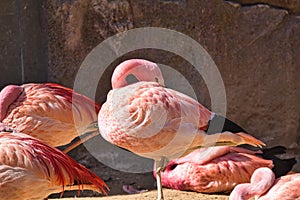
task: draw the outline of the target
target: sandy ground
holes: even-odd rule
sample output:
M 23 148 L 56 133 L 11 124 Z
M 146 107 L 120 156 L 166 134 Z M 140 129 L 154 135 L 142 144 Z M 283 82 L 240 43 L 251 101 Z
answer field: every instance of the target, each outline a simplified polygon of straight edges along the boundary
M 144 200 L 156 200 L 157 196 L 156 181 L 153 176 L 153 172 L 141 173 L 128 173 L 113 169 L 105 165 L 92 156 L 82 144 L 79 147 L 71 151 L 69 155 L 88 168 L 98 175 L 102 179 L 106 182 L 110 189 L 108 196 L 104 196 L 91 191 L 84 191 L 80 193 L 80 198 L 77 198 L 77 191 L 65 191 L 63 197 L 64 200 L 73 199 L 80 199 L 87 200 L 91 199 L 112 200 L 135 200 L 139 199 Z M 198 200 L 196 199 L 209 200 L 223 200 L 228 199 L 228 195 L 220 194 L 209 195 L 193 192 L 186 192 L 173 190 L 164 188 L 165 199 L 168 200 L 177 199 L 175 200 L 187 199 Z M 148 192 L 137 194 L 132 195 L 128 195 L 123 189 L 123 185 L 131 185 L 138 190 L 147 190 Z M 59 193 L 49 196 L 49 199 L 56 199 L 60 197 Z M 93 138 L 92 140 L 86 142 L 93 142 Z M 96 144 L 100 143 L 97 140 Z
M 166 200 L 228 200 L 228 196 L 224 195 L 210 195 L 193 192 L 187 192 L 179 191 L 168 189 L 164 189 L 164 196 Z M 129 195 L 118 195 L 103 197 L 86 197 L 80 198 L 76 197 L 72 198 L 63 198 L 63 200 L 81 200 L 79 199 L 86 200 L 136 200 L 156 200 L 157 196 L 157 190 L 153 190 L 151 191 L 139 194 Z
M 80 199 L 87 200 L 91 199 L 96 200 L 96 199 L 107 200 L 156 200 L 157 196 L 157 191 L 155 185 L 156 181 L 153 176 L 152 172 L 144 173 L 127 173 L 112 169 L 104 165 L 88 153 L 84 146 L 80 145 L 79 147 L 73 150 L 69 155 L 74 158 L 79 162 L 94 172 L 102 179 L 106 182 L 110 189 L 108 196 L 104 196 L 91 191 L 83 191 L 78 198 L 77 191 L 65 191 L 63 197 L 64 200 L 72 199 Z M 190 200 L 213 200 L 227 200 L 229 196 L 223 195 L 210 195 L 193 192 L 189 192 L 179 191 L 164 188 L 164 195 L 166 200 L 181 200 L 185 199 Z M 123 185 L 131 185 L 135 188 L 139 190 L 148 190 L 148 192 L 137 194 L 127 194 L 122 188 Z M 49 199 L 56 199 L 60 197 L 59 193 L 49 196 Z

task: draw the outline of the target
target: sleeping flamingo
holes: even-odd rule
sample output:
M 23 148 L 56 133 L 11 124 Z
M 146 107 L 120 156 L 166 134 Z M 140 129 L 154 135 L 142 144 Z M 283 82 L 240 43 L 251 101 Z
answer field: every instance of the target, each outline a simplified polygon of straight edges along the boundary
M 68 156 L 57 149 L 49 146 L 42 142 L 28 135 L 20 133 L 1 132 L 0 137 L 0 195 L 1 199 L 8 199 L 12 200 L 25 199 L 43 199 L 53 193 L 59 193 L 65 190 L 87 190 L 92 190 L 97 192 L 106 194 L 107 185 L 91 171 L 79 164 Z M 74 185 L 75 180 L 79 185 Z
M 138 59 L 132 59 L 124 62 L 117 66 L 112 75 L 112 90 L 108 93 L 107 100 L 102 106 L 98 116 L 98 123 L 100 132 L 103 138 L 113 144 L 129 150 L 141 156 L 154 159 L 157 167 L 156 171 L 157 177 L 158 199 L 163 199 L 160 173 L 164 170 L 170 160 L 176 158 L 180 157 L 198 148 L 205 146 L 234 146 L 242 144 L 249 144 L 255 146 L 262 146 L 264 143 L 245 133 L 241 132 L 234 134 L 225 129 L 223 133 L 213 133 L 207 134 L 210 122 L 214 120 L 215 114 L 190 97 L 171 89 L 165 88 L 162 74 L 158 66 L 154 63 L 149 61 Z M 128 85 L 127 80 L 129 76 L 134 76 L 139 81 Z M 238 126 L 230 122 L 230 127 L 239 129 Z
M 238 147 L 211 147 L 207 149 L 198 149 L 184 157 L 170 161 L 165 170 L 161 175 L 162 179 L 162 185 L 169 188 L 180 190 L 194 191 L 204 193 L 209 193 L 230 192 L 237 184 L 249 182 L 252 174 L 258 168 L 263 167 L 267 167 L 273 170 L 278 177 L 287 174 L 296 162 L 295 158 L 287 159 L 279 159 L 274 155 L 285 153 L 285 148 L 280 146 L 257 151 L 253 151 Z
M 253 174 L 251 178 L 251 183 L 245 183 L 237 185 L 231 193 L 229 199 L 232 200 L 247 200 L 256 195 L 256 199 L 263 200 L 273 200 L 277 199 L 284 200 L 300 200 L 300 192 L 299 188 L 300 184 L 300 173 L 297 173 L 283 176 L 275 180 L 275 176 L 273 172 L 268 168 L 263 167 L 256 170 Z
M 23 132 L 39 139 L 54 147 L 64 145 L 69 143 L 76 137 L 88 132 L 95 132 L 98 134 L 98 128 L 91 125 L 90 124 L 97 120 L 97 114 L 100 109 L 100 105 L 88 98 L 75 92 L 70 89 L 57 84 L 49 83 L 38 84 L 36 83 L 20 85 L 22 86 L 12 85 L 7 86 L 0 92 L 0 122 L 18 132 Z M 80 144 L 80 142 L 64 151 L 66 152 Z

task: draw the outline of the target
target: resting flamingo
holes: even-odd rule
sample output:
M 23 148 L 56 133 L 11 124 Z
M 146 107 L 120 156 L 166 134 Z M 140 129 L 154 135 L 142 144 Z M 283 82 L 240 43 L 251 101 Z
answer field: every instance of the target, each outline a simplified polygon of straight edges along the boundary
M 237 185 L 231 193 L 229 200 L 247 200 L 254 196 L 260 200 L 273 200 L 277 199 L 284 200 L 300 200 L 300 192 L 299 188 L 300 184 L 300 173 L 297 173 L 283 176 L 279 178 L 275 179 L 274 173 L 268 168 L 263 167 L 256 170 L 253 174 L 251 178 L 251 183 L 245 183 Z
M 15 85 L 8 85 L 0 92 L 0 122 L 18 132 L 23 132 L 39 139 L 54 147 L 65 145 L 71 142 L 76 137 L 85 133 L 90 132 L 98 134 L 98 128 L 93 126 L 93 122 L 97 121 L 97 114 L 100 109 L 100 105 L 90 99 L 89 98 L 77 93 L 70 89 L 57 84 L 49 83 L 44 83 L 40 84 L 36 83 L 31 83 L 19 86 Z M 80 144 L 81 142 L 67 148 L 66 152 Z
M 59 193 L 65 190 L 87 190 L 92 190 L 97 192 L 106 194 L 107 185 L 91 171 L 79 164 L 71 158 L 57 149 L 49 146 L 46 144 L 26 134 L 20 133 L 1 132 L 0 137 L 0 195 L 1 199 L 17 200 L 22 199 L 26 200 L 31 199 L 43 199 L 53 193 Z M 79 185 L 74 185 L 75 180 Z
M 113 144 L 129 150 L 141 156 L 154 159 L 157 167 L 156 171 L 157 177 L 158 199 L 163 199 L 163 195 L 160 174 L 164 169 L 170 160 L 176 158 L 183 156 L 196 149 L 205 146 L 234 146 L 242 144 L 249 144 L 255 146 L 262 146 L 264 143 L 245 133 L 232 133 L 227 130 L 221 133 L 214 133 L 206 134 L 210 124 L 215 118 L 220 118 L 216 114 L 210 111 L 193 99 L 183 94 L 171 89 L 165 88 L 162 74 L 158 66 L 154 63 L 149 61 L 138 59 L 132 59 L 124 62 L 117 66 L 112 75 L 112 90 L 108 93 L 107 100 L 102 106 L 98 116 L 98 123 L 100 132 L 104 139 L 105 139 Z M 139 81 L 136 83 L 128 84 L 126 79 L 130 76 L 134 76 Z M 236 130 L 241 128 L 228 120 L 231 128 Z
M 237 184 L 249 182 L 252 174 L 257 169 L 261 167 L 267 167 L 273 170 L 278 177 L 279 177 L 288 173 L 296 162 L 295 158 L 285 159 L 279 159 L 276 155 L 285 153 L 285 148 L 281 146 L 277 146 L 269 149 L 265 149 L 257 151 L 253 151 L 238 147 L 212 147 L 205 149 L 198 149 L 184 157 L 170 161 L 165 170 L 161 175 L 162 179 L 162 185 L 169 188 L 180 190 L 194 191 L 204 193 L 211 193 L 230 192 Z

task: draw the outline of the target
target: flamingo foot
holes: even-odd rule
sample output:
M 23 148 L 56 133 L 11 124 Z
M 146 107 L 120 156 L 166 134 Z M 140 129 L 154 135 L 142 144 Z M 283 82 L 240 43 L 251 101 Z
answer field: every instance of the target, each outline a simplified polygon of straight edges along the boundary
M 124 185 L 122 186 L 123 190 L 124 191 L 129 194 L 137 194 L 146 192 L 149 190 L 139 190 L 135 188 L 131 185 Z

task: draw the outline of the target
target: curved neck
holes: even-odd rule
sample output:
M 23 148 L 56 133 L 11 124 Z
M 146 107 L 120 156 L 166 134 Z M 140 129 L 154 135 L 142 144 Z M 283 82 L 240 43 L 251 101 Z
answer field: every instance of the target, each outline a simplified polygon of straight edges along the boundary
M 230 200 L 247 200 L 254 196 L 259 197 L 263 195 L 271 188 L 274 183 L 275 179 L 275 176 L 271 169 L 267 168 L 268 167 L 264 167 L 256 170 L 253 174 L 251 178 L 251 183 L 246 183 L 237 185 L 234 189 L 230 195 Z

